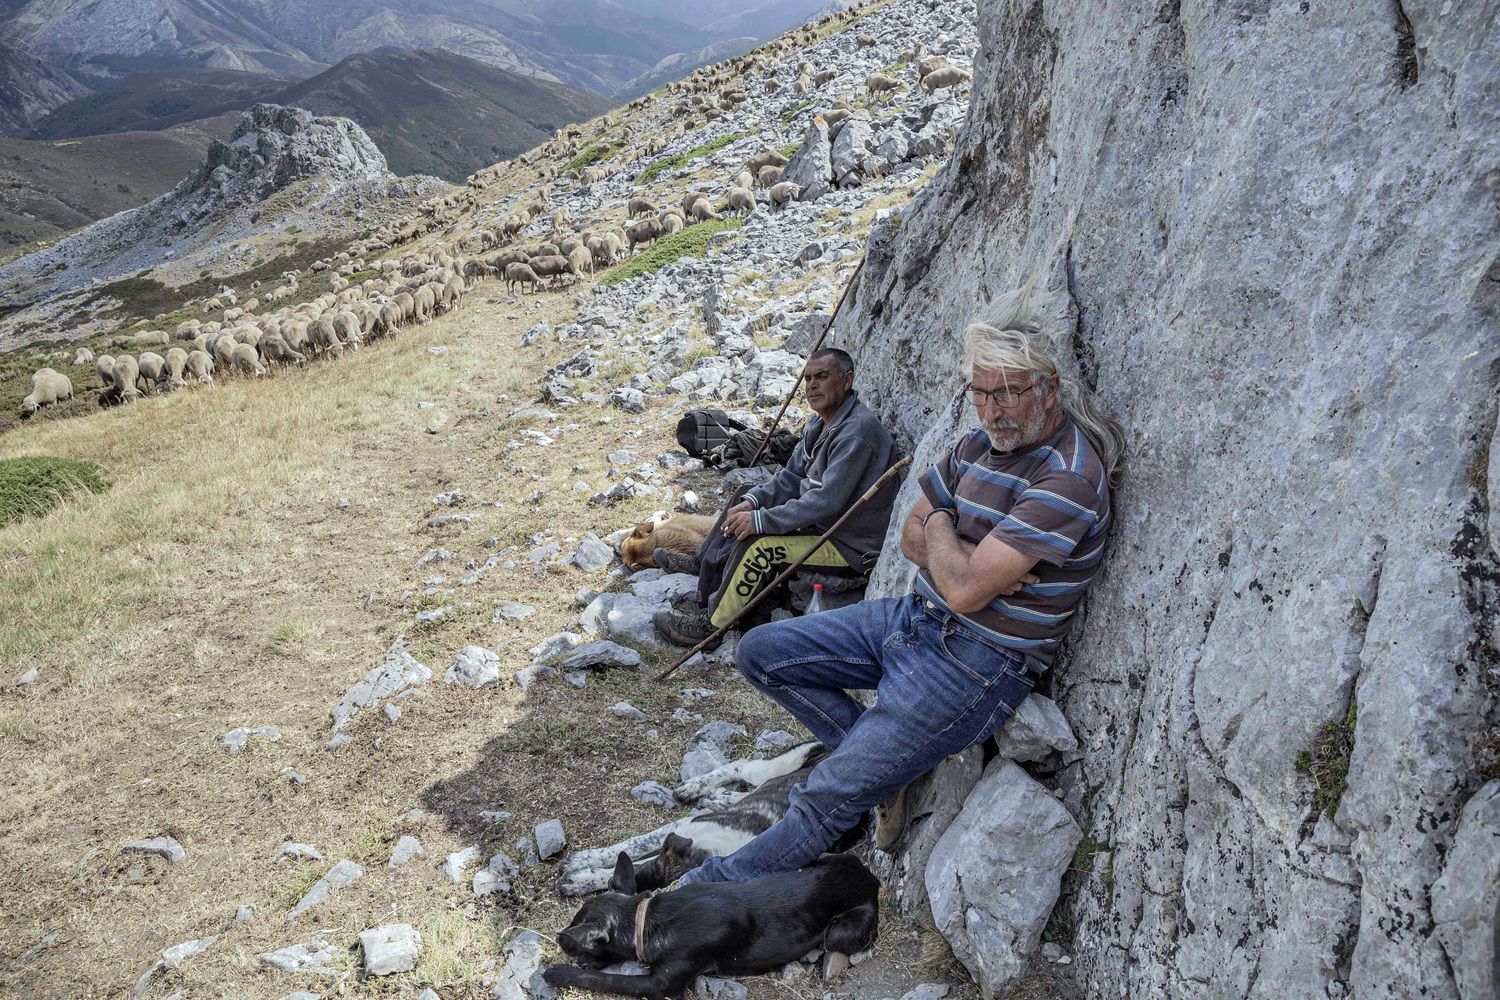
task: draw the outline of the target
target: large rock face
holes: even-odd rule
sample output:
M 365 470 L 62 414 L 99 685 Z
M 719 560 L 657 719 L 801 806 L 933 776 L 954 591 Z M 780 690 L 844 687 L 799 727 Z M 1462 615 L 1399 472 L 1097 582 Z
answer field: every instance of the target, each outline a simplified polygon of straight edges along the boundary
M 961 324 L 975 307 L 1039 271 L 1067 314 L 1063 360 L 1126 424 L 1130 444 L 1110 555 L 1056 670 L 1053 692 L 1081 740 L 1084 758 L 1061 773 L 1067 803 L 1110 862 L 1065 882 L 1079 960 L 1092 996 L 1467 997 L 1455 979 L 1460 921 L 1435 934 L 1431 897 L 1466 802 L 1482 784 L 1477 748 L 1495 728 L 1497 560 L 1487 528 L 1499 336 L 1500 37 L 1482 6 L 1409 0 L 1377 10 L 1324 5 L 982 0 L 973 104 L 953 157 L 898 226 L 878 227 L 853 308 L 841 315 L 834 341 L 856 352 L 862 393 L 929 463 L 971 418 L 958 403 Z M 1347 790 L 1333 815 L 1320 818 L 1297 754 L 1358 704 Z M 876 589 L 903 590 L 908 576 L 892 537 Z

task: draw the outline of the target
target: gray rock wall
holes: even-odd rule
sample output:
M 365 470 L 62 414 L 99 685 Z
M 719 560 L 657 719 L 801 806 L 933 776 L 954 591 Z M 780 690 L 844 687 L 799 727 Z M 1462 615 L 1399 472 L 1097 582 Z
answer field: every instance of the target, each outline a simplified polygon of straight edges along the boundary
M 953 157 L 901 221 L 872 232 L 870 263 L 833 339 L 857 355 L 862 393 L 928 462 L 970 417 L 958 406 L 960 329 L 973 308 L 1039 270 L 1067 313 L 1063 359 L 1127 425 L 1129 449 L 1110 555 L 1055 673 L 1054 693 L 1081 740 L 1084 758 L 1061 773 L 1066 804 L 1099 848 L 1091 874 L 1070 874 L 1063 902 L 1091 996 L 1316 997 L 1472 997 L 1455 977 L 1462 921 L 1435 928 L 1431 897 L 1464 807 L 1492 770 L 1498 664 L 1493 629 L 1500 570 L 1488 524 L 1500 334 L 1500 34 L 1490 5 L 1419 2 L 1356 4 L 982 0 L 973 104 Z M 1334 815 L 1320 819 L 1297 758 L 1325 724 L 1341 719 L 1358 706 L 1348 787 Z M 876 585 L 895 593 L 908 579 L 893 536 Z

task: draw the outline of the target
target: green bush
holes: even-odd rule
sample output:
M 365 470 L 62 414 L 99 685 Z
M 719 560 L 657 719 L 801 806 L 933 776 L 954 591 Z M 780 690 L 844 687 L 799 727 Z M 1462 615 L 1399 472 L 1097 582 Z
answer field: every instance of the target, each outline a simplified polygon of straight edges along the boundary
M 1344 719 L 1324 723 L 1308 747 L 1299 753 L 1295 761 L 1296 770 L 1308 776 L 1313 781 L 1315 809 L 1332 817 L 1346 787 L 1349 766 L 1353 751 L 1357 718 L 1357 704 L 1352 700 Z
M 785 127 L 790 125 L 795 116 L 815 103 L 816 98 L 808 98 L 795 106 L 783 115 L 781 124 Z
M 643 170 L 636 180 L 636 184 L 646 184 L 655 179 L 666 171 L 679 169 L 695 159 L 709 155 L 742 138 L 752 135 L 748 130 L 730 134 L 700 145 L 687 151 L 658 159 Z
M 802 144 L 800 141 L 786 146 L 781 149 L 780 152 L 789 159 L 800 149 Z
M 584 149 L 564 166 L 561 172 L 566 174 L 579 172 L 588 166 L 612 156 L 622 147 L 623 143 L 596 143 Z
M 95 493 L 104 491 L 105 484 L 101 470 L 91 462 L 47 456 L 0 459 L 0 526 L 28 517 L 44 515 L 75 491 L 86 489 Z
M 698 256 L 706 251 L 709 238 L 718 233 L 737 229 L 743 222 L 742 217 L 706 221 L 659 238 L 650 248 L 631 259 L 608 270 L 599 280 L 599 284 L 610 285 L 651 273 L 684 256 Z

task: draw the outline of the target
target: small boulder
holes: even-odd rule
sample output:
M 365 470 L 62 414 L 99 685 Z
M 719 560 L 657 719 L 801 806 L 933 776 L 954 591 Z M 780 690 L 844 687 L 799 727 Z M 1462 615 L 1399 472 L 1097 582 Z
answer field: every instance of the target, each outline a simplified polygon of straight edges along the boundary
M 186 857 L 185 851 L 180 843 L 170 836 L 160 836 L 151 838 L 124 843 L 121 848 L 124 853 L 134 853 L 155 855 L 173 863 L 179 862 Z
M 566 837 L 562 823 L 557 819 L 552 819 L 536 826 L 534 833 L 537 855 L 543 860 L 547 860 L 560 854 L 566 846 Z
M 381 976 L 410 971 L 415 968 L 422 946 L 421 936 L 411 925 L 402 923 L 389 925 L 362 931 L 358 936 L 364 959 L 364 971 L 367 976 Z
M 469 645 L 462 648 L 451 665 L 443 676 L 443 682 L 461 684 L 475 689 L 497 683 L 501 676 L 499 655 L 488 649 L 475 645 Z

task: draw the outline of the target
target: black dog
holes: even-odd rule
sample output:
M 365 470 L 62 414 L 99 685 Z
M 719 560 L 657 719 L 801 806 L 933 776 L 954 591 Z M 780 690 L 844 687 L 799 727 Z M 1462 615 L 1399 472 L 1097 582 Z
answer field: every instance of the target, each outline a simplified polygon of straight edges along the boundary
M 818 949 L 845 956 L 868 949 L 877 939 L 879 881 L 855 856 L 825 855 L 802 870 L 779 873 L 746 882 L 694 884 L 656 895 L 638 892 L 631 858 L 621 851 L 609 891 L 588 901 L 558 938 L 563 951 L 581 964 L 547 968 L 543 978 L 550 984 L 660 1000 L 679 999 L 700 974 L 753 975 L 775 970 Z M 647 975 L 620 975 L 597 970 L 632 958 L 651 968 Z

